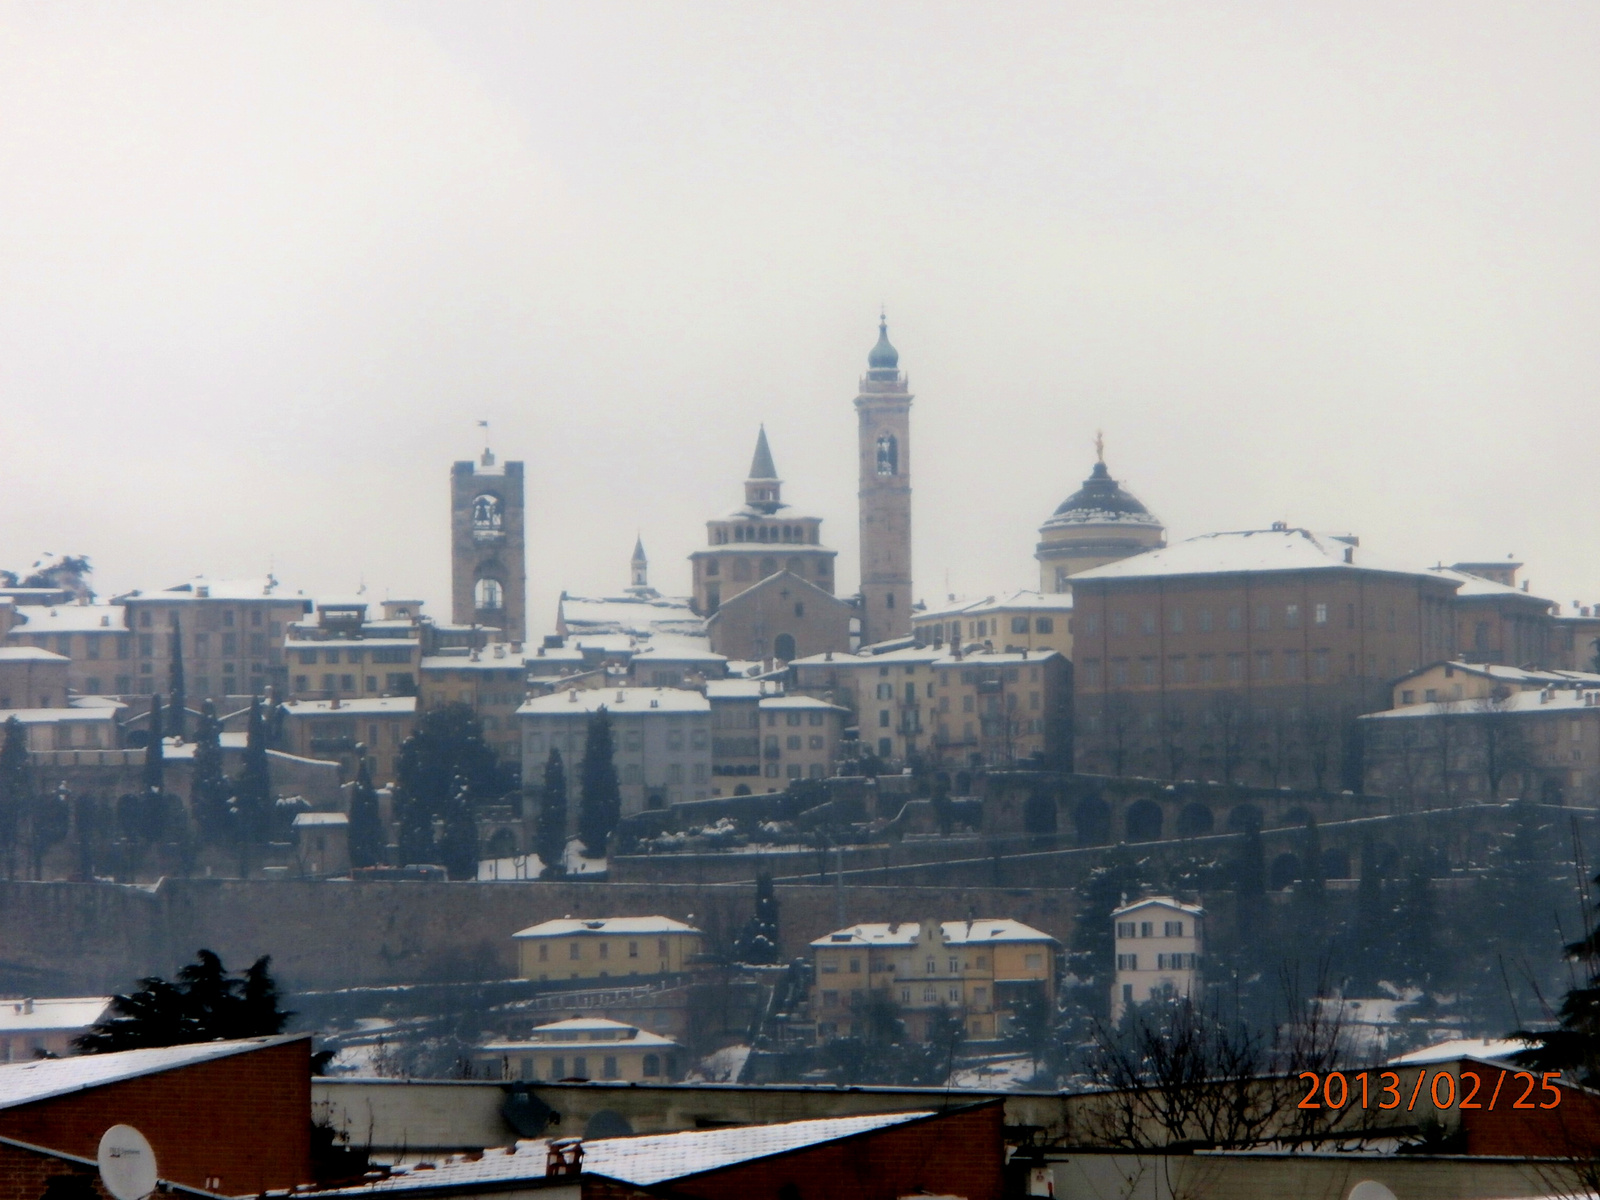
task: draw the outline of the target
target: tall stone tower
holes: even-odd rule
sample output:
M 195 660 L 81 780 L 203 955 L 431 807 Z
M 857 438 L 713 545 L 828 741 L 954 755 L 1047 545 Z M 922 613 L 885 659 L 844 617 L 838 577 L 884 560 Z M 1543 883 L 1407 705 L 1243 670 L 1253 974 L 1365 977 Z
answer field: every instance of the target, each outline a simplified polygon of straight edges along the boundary
M 886 318 L 880 317 L 879 339 L 869 354 L 868 368 L 855 401 L 859 422 L 859 501 L 861 604 L 861 644 L 866 645 L 911 634 L 912 575 L 911 550 L 911 469 L 909 415 L 912 399 L 905 376 L 898 369 L 898 354 L 887 338 Z
M 524 524 L 524 464 L 518 460 L 497 465 L 493 453 L 487 447 L 479 461 L 458 461 L 452 465 L 451 482 L 452 621 L 460 625 L 475 624 L 499 630 L 501 640 L 520 643 L 526 641 L 526 594 Z

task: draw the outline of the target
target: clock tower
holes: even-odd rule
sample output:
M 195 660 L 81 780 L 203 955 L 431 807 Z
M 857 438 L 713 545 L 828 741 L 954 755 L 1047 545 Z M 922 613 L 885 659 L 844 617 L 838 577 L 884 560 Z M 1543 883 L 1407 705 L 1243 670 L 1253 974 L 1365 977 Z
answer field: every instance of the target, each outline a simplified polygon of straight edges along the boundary
M 854 403 L 858 414 L 860 561 L 860 639 L 863 646 L 911 634 L 912 577 L 911 568 L 911 467 L 909 416 L 912 399 L 905 376 L 898 370 L 898 353 L 888 340 L 886 319 L 880 315 L 879 339 L 869 354 L 868 369 Z

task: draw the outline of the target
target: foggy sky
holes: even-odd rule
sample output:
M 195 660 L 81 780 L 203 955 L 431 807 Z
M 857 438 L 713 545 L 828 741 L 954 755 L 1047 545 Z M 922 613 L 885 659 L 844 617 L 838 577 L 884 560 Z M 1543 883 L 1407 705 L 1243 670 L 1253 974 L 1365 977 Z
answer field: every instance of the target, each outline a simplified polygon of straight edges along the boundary
M 681 595 L 706 521 L 737 506 L 758 423 L 766 421 L 788 501 L 823 518 L 845 591 L 856 585 L 854 396 L 882 302 L 913 391 L 916 592 L 925 598 L 1036 585 L 1036 527 L 1088 472 L 1099 428 L 1114 472 L 1180 537 L 1279 521 L 1360 535 L 1365 545 L 1424 564 L 1516 554 L 1541 595 L 1600 601 L 1594 522 L 1600 281 L 1600 8 L 1590 4 L 499 4 L 449 3 L 0 5 L 0 566 L 24 567 L 43 550 L 91 554 L 101 593 L 267 571 L 308 592 L 420 596 L 446 616 L 448 463 L 477 452 L 477 419 L 491 419 L 496 452 L 529 464 L 530 630 L 549 630 L 557 593 L 617 591 L 640 531 L 658 588 Z

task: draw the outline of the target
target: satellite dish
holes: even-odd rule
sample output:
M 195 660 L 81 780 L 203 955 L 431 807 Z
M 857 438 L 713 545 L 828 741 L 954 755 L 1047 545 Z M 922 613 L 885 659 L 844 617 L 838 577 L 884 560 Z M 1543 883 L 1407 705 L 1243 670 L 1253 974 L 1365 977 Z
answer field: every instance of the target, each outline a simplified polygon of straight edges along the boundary
M 156 1189 L 158 1179 L 156 1159 L 152 1148 L 144 1136 L 134 1127 L 119 1124 L 108 1129 L 100 1139 L 97 1156 L 100 1177 L 108 1192 L 117 1200 L 142 1200 Z
M 1366 1180 L 1356 1184 L 1349 1194 L 1348 1200 L 1395 1200 L 1395 1193 L 1380 1182 Z

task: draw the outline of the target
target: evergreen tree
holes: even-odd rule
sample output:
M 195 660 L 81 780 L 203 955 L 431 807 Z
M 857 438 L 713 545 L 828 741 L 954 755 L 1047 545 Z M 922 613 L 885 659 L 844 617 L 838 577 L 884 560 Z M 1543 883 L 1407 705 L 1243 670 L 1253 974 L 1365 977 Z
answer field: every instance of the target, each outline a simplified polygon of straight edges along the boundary
M 437 817 L 456 822 L 452 853 L 464 854 L 466 821 L 474 802 L 497 795 L 498 771 L 496 756 L 483 737 L 482 723 L 469 705 L 455 703 L 428 710 L 402 746 L 397 779 L 397 807 L 399 854 L 402 865 L 438 863 L 445 847 L 434 845 L 434 822 Z M 463 785 L 466 814 L 454 812 L 456 801 L 463 796 Z
M 954 808 L 951 799 L 950 779 L 947 773 L 940 771 L 934 778 L 931 789 L 930 802 L 940 833 L 947 836 L 952 832 Z
M 1080 981 L 1077 998 L 1082 1007 L 1094 1014 L 1105 1016 L 1109 1011 L 1110 989 L 1114 976 L 1114 943 L 1111 913 L 1123 904 L 1138 899 L 1148 882 L 1145 862 L 1136 860 L 1124 847 L 1118 847 L 1108 853 L 1105 865 L 1092 869 L 1087 879 L 1077 887 L 1079 902 L 1068 958 L 1070 974 Z
M 372 783 L 367 757 L 363 754 L 354 786 L 352 790 L 349 817 L 349 854 L 352 868 L 365 868 L 379 865 L 384 859 L 384 837 L 377 795 Z
M 23 817 L 31 802 L 33 781 L 25 727 L 14 715 L 5 722 L 3 743 L 0 743 L 0 850 L 4 856 L 7 879 L 15 878 L 16 857 L 20 827 Z
M 1424 863 L 1417 855 L 1409 857 L 1400 902 L 1395 912 L 1394 927 L 1398 935 L 1396 945 L 1396 963 L 1403 982 L 1429 990 L 1438 985 L 1437 973 L 1440 965 L 1435 938 L 1437 924 L 1431 881 Z
M 477 878 L 479 843 L 477 825 L 468 795 L 469 789 L 464 779 L 458 779 L 455 795 L 446 807 L 439 847 L 439 856 L 452 880 L 470 880 Z
M 186 691 L 180 620 L 174 615 L 170 636 L 169 671 L 169 684 L 171 696 L 171 712 L 170 731 L 173 736 L 181 740 L 185 737 L 186 721 Z
M 164 727 L 162 698 L 159 694 L 152 697 L 148 725 L 148 738 L 141 780 L 142 788 L 149 793 L 159 793 L 164 790 Z
M 1300 847 L 1301 869 L 1293 896 L 1295 922 L 1301 945 L 1307 947 L 1321 947 L 1326 934 L 1326 888 L 1320 832 L 1314 815 L 1308 815 Z
M 230 787 L 225 775 L 224 759 L 220 739 L 223 725 L 216 715 L 214 703 L 208 699 L 203 702 L 201 715 L 196 726 L 190 798 L 191 810 L 206 841 L 219 845 L 226 840 L 228 832 Z
M 754 913 L 735 946 L 739 962 L 754 964 L 774 964 L 780 962 L 780 948 L 778 922 L 779 909 L 771 876 L 763 871 L 756 880 L 756 896 Z
M 559 750 L 551 748 L 544 767 L 543 781 L 536 837 L 536 851 L 543 864 L 542 878 L 552 878 L 564 874 L 568 811 L 567 796 L 567 783 L 563 760 Z
M 1376 852 L 1371 836 L 1363 836 L 1359 854 L 1359 878 L 1355 901 L 1355 911 L 1347 959 L 1353 973 L 1352 983 L 1360 994 L 1370 994 L 1389 969 L 1389 957 L 1386 936 L 1390 916 L 1385 904 L 1384 890 Z
M 588 720 L 584 755 L 581 763 L 579 829 L 586 856 L 595 858 L 604 857 L 608 840 L 620 817 L 620 785 L 614 761 L 614 743 L 609 712 L 602 704 Z
M 1518 1026 L 1541 1011 L 1543 997 L 1559 991 L 1562 960 L 1560 930 L 1571 889 L 1571 862 L 1536 804 L 1520 800 L 1512 805 L 1513 826 L 1510 832 L 1498 835 L 1488 854 L 1488 867 L 1476 886 L 1472 904 L 1458 915 L 1463 940 L 1482 948 L 1461 964 L 1468 973 L 1464 989 L 1475 1016 L 1486 1028 L 1502 1030 Z
M 247 728 L 247 741 L 240 772 L 233 785 L 231 817 L 238 850 L 241 878 L 247 878 L 256 854 L 269 838 L 273 804 L 270 764 L 267 755 L 267 732 L 263 707 L 258 697 L 252 697 Z
M 71 821 L 71 803 L 64 781 L 54 792 L 34 792 L 27 818 L 28 832 L 27 840 L 34 880 L 44 879 L 43 862 L 50 849 L 67 838 Z
M 173 982 L 157 977 L 142 978 L 136 991 L 113 997 L 110 1014 L 73 1042 L 84 1055 L 216 1040 L 264 1036 L 281 1033 L 293 1014 L 279 1008 L 279 992 L 269 973 L 270 958 L 262 957 L 243 973 L 229 973 L 215 953 L 201 949 L 195 962 L 182 968 Z

